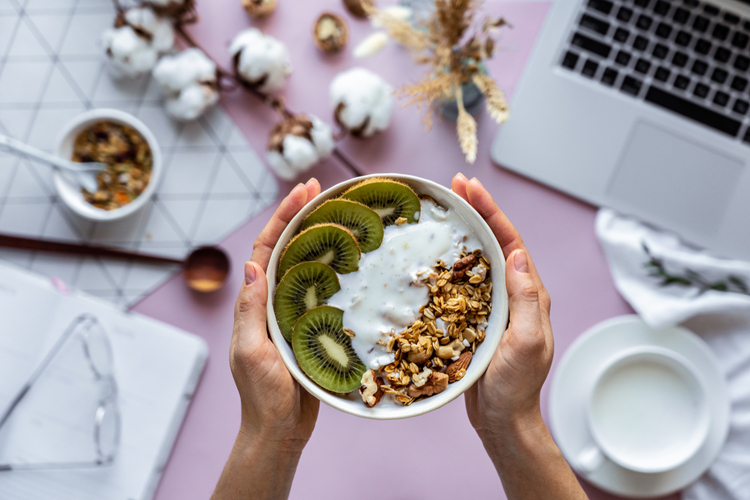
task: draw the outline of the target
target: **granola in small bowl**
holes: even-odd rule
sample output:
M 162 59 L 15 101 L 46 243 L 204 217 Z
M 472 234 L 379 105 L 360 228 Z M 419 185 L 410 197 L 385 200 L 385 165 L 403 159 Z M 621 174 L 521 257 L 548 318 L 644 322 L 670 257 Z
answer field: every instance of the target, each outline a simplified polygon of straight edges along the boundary
M 93 194 L 84 189 L 81 190 L 84 200 L 99 209 L 112 210 L 120 208 L 130 203 L 144 191 L 150 181 L 153 159 L 150 146 L 140 133 L 129 126 L 107 121 L 102 121 L 93 124 L 79 133 L 74 142 L 72 160 L 78 162 L 104 162 L 108 167 L 97 175 L 98 189 Z

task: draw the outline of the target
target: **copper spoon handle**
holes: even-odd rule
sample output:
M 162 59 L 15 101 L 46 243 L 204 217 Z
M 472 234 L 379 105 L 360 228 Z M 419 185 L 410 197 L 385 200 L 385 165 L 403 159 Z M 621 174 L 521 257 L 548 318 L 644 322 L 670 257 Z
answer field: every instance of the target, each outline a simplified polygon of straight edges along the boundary
M 77 244 L 55 241 L 43 240 L 0 234 L 0 247 L 10 248 L 24 250 L 60 253 L 75 255 L 83 255 L 125 259 L 132 259 L 147 262 L 162 263 L 183 264 L 184 261 L 165 257 L 144 254 L 99 246 L 88 245 L 84 244 Z

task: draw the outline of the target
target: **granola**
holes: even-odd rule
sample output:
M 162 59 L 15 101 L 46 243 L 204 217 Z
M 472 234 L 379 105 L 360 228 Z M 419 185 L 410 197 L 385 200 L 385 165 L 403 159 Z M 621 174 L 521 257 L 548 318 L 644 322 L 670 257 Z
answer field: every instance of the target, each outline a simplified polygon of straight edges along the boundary
M 147 142 L 136 130 L 131 127 L 110 122 L 99 122 L 81 132 L 75 139 L 72 160 L 78 162 L 101 162 L 107 164 L 106 169 L 97 174 L 98 188 L 94 194 L 82 188 L 83 199 L 95 207 L 106 210 L 117 209 L 131 202 L 144 191 L 150 180 L 153 161 L 151 149 Z
M 393 394 L 397 402 L 407 406 L 420 399 L 442 392 L 449 384 L 461 380 L 465 375 L 474 353 L 485 337 L 485 326 L 491 310 L 492 284 L 490 278 L 490 263 L 478 250 L 468 254 L 464 253 L 451 267 L 440 261 L 427 272 L 419 273 L 417 285 L 429 287 L 429 302 L 420 308 L 421 317 L 400 332 L 394 332 L 378 342 L 394 355 L 394 361 L 378 369 L 376 374 L 368 372 L 368 383 L 372 385 L 373 377 L 382 378 L 382 384 L 378 387 L 386 394 Z

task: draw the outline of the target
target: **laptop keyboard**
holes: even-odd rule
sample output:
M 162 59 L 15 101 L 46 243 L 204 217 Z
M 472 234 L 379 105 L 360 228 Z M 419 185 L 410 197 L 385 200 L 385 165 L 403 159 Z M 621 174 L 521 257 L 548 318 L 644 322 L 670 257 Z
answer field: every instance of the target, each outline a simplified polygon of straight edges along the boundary
M 560 62 L 562 67 L 609 87 L 700 123 L 750 144 L 750 21 L 710 4 L 694 0 L 584 0 L 576 24 Z

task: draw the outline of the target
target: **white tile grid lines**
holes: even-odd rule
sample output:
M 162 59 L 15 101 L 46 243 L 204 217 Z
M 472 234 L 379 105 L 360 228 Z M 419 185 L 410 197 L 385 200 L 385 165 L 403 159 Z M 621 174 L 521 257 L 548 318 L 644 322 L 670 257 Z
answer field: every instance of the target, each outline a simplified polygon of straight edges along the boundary
M 158 88 L 149 76 L 129 81 L 116 81 L 109 76 L 99 42 L 100 34 L 113 23 L 114 9 L 110 0 L 0 0 L 0 132 L 50 151 L 62 124 L 88 108 L 117 108 L 135 114 L 155 133 L 164 153 L 165 172 L 155 197 L 144 209 L 126 220 L 107 223 L 94 223 L 76 216 L 56 197 L 50 168 L 0 152 L 0 232 L 72 242 L 87 242 L 180 258 L 196 246 L 216 243 L 273 202 L 278 194 L 277 182 L 253 152 L 240 131 L 219 107 L 194 123 L 179 124 L 171 120 L 163 111 Z M 176 272 L 175 266 L 152 266 L 108 259 L 71 257 L 0 249 L 0 257 L 30 270 L 62 279 L 66 284 L 128 307 Z

